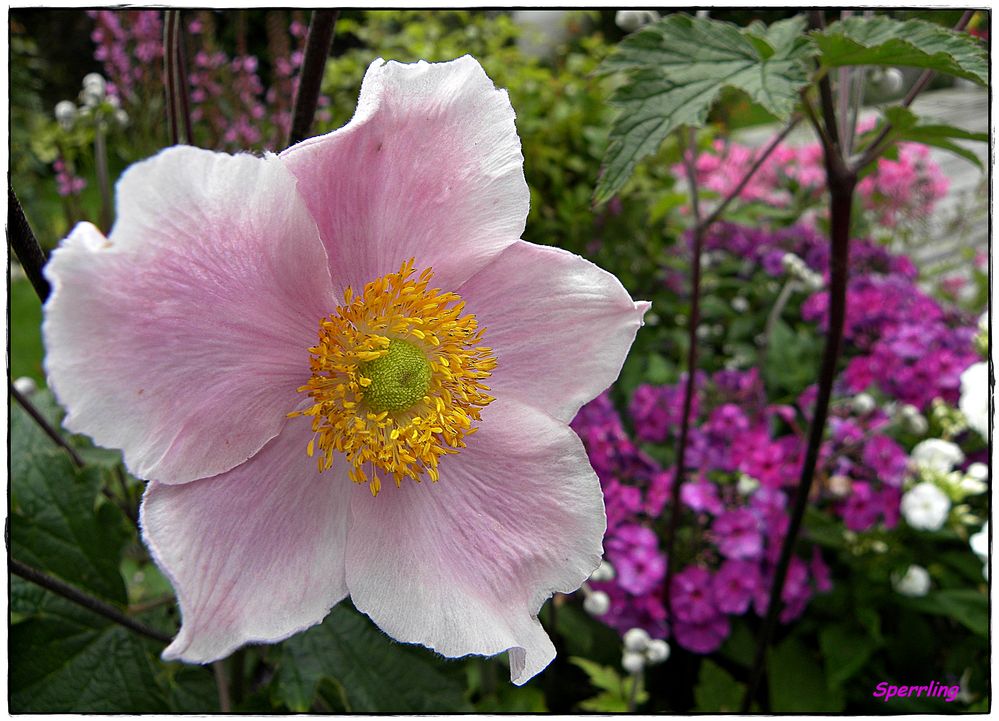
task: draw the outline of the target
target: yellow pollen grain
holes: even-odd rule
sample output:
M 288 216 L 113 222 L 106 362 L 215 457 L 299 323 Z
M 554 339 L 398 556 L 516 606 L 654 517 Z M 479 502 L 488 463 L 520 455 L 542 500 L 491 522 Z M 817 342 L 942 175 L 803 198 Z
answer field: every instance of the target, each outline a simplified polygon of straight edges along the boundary
M 400 486 L 404 477 L 419 482 L 425 474 L 434 482 L 438 481 L 440 459 L 465 447 L 464 438 L 475 433 L 482 409 L 494 400 L 482 382 L 497 366 L 491 349 L 481 345 L 484 333 L 473 314 L 462 315 L 465 305 L 459 295 L 428 286 L 434 274 L 428 267 L 414 277 L 414 259 L 403 262 L 400 270 L 366 284 L 361 294 L 348 287 L 344 292 L 344 304 L 319 322 L 318 343 L 309 350 L 312 377 L 299 391 L 309 394 L 312 405 L 289 416 L 311 416 L 313 436 L 306 449 L 308 457 L 316 456 L 319 472 L 330 469 L 337 454 L 342 454 L 350 466 L 348 474 L 354 483 L 367 484 L 372 495 L 377 496 L 385 478 Z M 419 385 L 415 385 L 410 371 L 421 373 Z

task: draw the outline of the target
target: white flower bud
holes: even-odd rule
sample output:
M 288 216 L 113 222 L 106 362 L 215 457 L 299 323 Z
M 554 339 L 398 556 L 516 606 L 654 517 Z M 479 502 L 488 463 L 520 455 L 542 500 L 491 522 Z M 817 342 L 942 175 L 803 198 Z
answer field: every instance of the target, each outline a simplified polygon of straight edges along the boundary
M 851 406 L 854 412 L 860 415 L 866 415 L 873 411 L 876 406 L 876 402 L 872 396 L 866 393 L 860 393 L 851 399 Z
M 661 639 L 652 639 L 649 643 L 646 653 L 647 662 L 651 665 L 659 664 L 666 661 L 670 655 L 670 648 L 667 642 Z
M 894 588 L 899 594 L 910 597 L 920 597 L 924 596 L 928 593 L 930 586 L 930 577 L 928 571 L 924 568 L 917 565 L 910 565 L 903 576 L 893 575 L 892 580 L 892 584 Z
M 615 22 L 618 27 L 626 32 L 632 32 L 645 25 L 656 21 L 660 17 L 657 11 L 650 10 L 618 10 L 615 16 Z
M 98 91 L 103 95 L 106 88 L 106 82 L 104 78 L 101 74 L 94 72 L 95 73 L 90 73 L 85 76 L 82 81 L 82 86 L 85 88 L 91 87 L 99 89 Z
M 610 599 L 607 593 L 600 591 L 592 591 L 585 596 L 583 603 L 583 607 L 586 612 L 593 616 L 601 616 L 606 614 L 610 608 Z
M 902 73 L 899 69 L 893 67 L 887 69 L 883 72 L 879 81 L 879 88 L 886 94 L 893 95 L 899 92 L 902 88 L 904 77 Z
M 731 305 L 734 310 L 739 313 L 743 313 L 747 311 L 750 306 L 749 302 L 746 298 L 741 296 L 737 296 L 731 300 Z
M 736 486 L 736 489 L 739 494 L 744 496 L 748 496 L 755 492 L 760 486 L 760 482 L 756 479 L 744 473 L 739 475 Z
M 623 641 L 625 650 L 630 652 L 641 653 L 646 650 L 651 640 L 650 636 L 644 629 L 636 627 L 628 630 L 623 637 Z
M 590 581 L 597 582 L 603 582 L 613 580 L 616 574 L 612 565 L 607 560 L 602 560 L 599 566 L 594 570 L 589 579 Z
M 112 95 L 107 96 L 106 101 L 111 108 L 116 110 L 121 107 L 121 103 L 119 97 Z
M 627 651 L 622 655 L 622 666 L 628 673 L 633 675 L 641 673 L 645 666 L 646 661 L 645 654 Z
M 116 122 L 122 127 L 125 127 L 129 122 L 129 117 L 127 113 L 124 109 L 117 109 L 114 116 Z
M 37 383 L 30 377 L 23 376 L 25 377 L 20 377 L 13 381 L 14 388 L 24 396 L 29 396 L 37 390 Z
M 56 104 L 54 111 L 55 118 L 63 127 L 71 125 L 75 119 L 77 111 L 76 104 L 68 100 L 63 100 Z

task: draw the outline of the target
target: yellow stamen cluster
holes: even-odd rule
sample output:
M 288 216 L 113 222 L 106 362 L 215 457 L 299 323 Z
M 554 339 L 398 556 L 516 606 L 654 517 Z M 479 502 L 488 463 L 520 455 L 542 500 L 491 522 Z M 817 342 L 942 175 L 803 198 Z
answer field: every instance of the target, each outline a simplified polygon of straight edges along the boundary
M 458 294 L 427 288 L 433 272 L 428 268 L 414 278 L 414 259 L 404 262 L 400 270 L 368 283 L 358 297 L 347 287 L 343 304 L 319 323 L 319 344 L 309 349 L 312 378 L 298 390 L 309 394 L 315 404 L 290 416 L 312 416 L 313 437 L 306 450 L 312 458 L 318 446 L 317 464 L 320 472 L 331 467 L 335 453 L 343 453 L 352 467 L 349 474 L 354 483 L 368 483 L 373 496 L 381 489 L 381 477 L 392 477 L 398 487 L 405 476 L 419 482 L 424 472 L 436 483 L 440 458 L 465 447 L 464 438 L 476 432 L 481 409 L 494 400 L 483 382 L 497 366 L 491 349 L 480 345 L 483 334 L 473 314 L 463 315 L 464 303 Z

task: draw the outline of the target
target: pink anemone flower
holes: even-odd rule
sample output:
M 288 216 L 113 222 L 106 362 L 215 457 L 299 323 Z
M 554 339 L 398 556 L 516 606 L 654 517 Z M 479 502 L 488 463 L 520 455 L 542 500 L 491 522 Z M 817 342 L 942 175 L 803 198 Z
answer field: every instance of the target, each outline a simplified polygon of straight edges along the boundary
M 276 642 L 320 622 L 345 597 L 398 641 L 423 644 L 448 657 L 509 651 L 512 682 L 522 684 L 543 669 L 556 653 L 536 614 L 551 594 L 576 590 L 600 562 L 605 520 L 600 484 L 570 423 L 579 408 L 615 381 L 649 304 L 634 302 L 616 278 L 576 255 L 521 241 L 530 199 L 511 104 L 472 57 L 445 63 L 405 65 L 375 60 L 365 75 L 356 114 L 347 126 L 273 156 L 229 155 L 187 147 L 172 147 L 126 171 L 117 187 L 117 221 L 107 239 L 91 224 L 78 224 L 45 268 L 53 288 L 43 326 L 50 384 L 67 411 L 65 427 L 122 451 L 129 471 L 149 482 L 140 513 L 144 542 L 177 591 L 183 625 L 163 657 L 204 664 L 251 642 Z

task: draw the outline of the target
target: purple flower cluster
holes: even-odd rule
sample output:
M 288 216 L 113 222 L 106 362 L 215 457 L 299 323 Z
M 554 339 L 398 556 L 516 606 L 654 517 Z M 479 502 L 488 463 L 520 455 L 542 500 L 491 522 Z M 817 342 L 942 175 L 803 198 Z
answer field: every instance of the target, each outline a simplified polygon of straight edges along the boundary
M 977 360 L 972 342 L 976 331 L 973 320 L 947 310 L 917 287 L 913 277 L 899 273 L 865 274 L 851 279 L 847 292 L 847 309 L 844 336 L 858 353 L 849 362 L 843 378 L 847 391 L 858 392 L 873 387 L 895 399 L 925 410 L 936 397 L 953 405 L 957 403 L 960 393 L 960 374 Z M 807 320 L 825 323 L 829 294 L 820 291 L 802 305 L 802 316 Z
M 681 489 L 685 532 L 677 538 L 673 631 L 677 643 L 693 652 L 708 653 L 721 646 L 730 631 L 730 617 L 750 612 L 765 614 L 772 575 L 789 522 L 787 503 L 798 483 L 807 426 L 815 402 L 816 386 L 804 388 L 792 406 L 769 403 L 759 371 L 696 372 L 687 455 L 688 466 L 696 470 Z M 619 570 L 616 579 L 592 584 L 609 595 L 612 606 L 604 621 L 621 631 L 637 626 L 661 637 L 666 633 L 666 613 L 662 601 L 666 563 L 655 528 L 669 501 L 674 470 L 660 467 L 638 444 L 655 444 L 671 450 L 679 433 L 685 380 L 676 385 L 637 387 L 628 407 L 631 437 L 606 393 L 582 409 L 574 422 L 603 485 L 608 508 L 607 559 Z M 889 398 L 924 406 L 935 396 L 956 402 L 960 374 L 972 361 L 974 322 L 955 315 L 917 288 L 912 261 L 868 240 L 853 242 L 846 332 L 848 368 L 836 387 L 851 394 L 876 384 Z M 877 527 L 891 529 L 898 523 L 902 485 L 908 466 L 908 452 L 892 437 L 893 421 L 882 409 L 834 400 L 816 474 L 813 506 L 841 520 L 845 528 L 859 533 Z M 827 239 L 805 224 L 774 231 L 720 223 L 706 241 L 709 249 L 733 253 L 749 263 L 745 273 L 785 273 L 780 259 L 787 252 L 800 256 L 814 272 L 828 274 Z M 813 593 L 831 588 L 830 572 L 816 548 L 810 560 L 793 558 L 783 593 L 782 623 L 802 615 Z M 802 307 L 804 321 L 823 323 L 826 293 L 816 293 Z
M 153 10 L 91 10 L 86 13 L 95 22 L 91 37 L 96 46 L 94 58 L 103 64 L 105 74 L 109 82 L 108 93 L 131 103 L 138 102 L 147 90 L 162 85 L 163 47 L 163 30 L 161 12 Z
M 72 170 L 62 158 L 57 158 L 53 164 L 53 167 L 56 172 L 57 191 L 59 195 L 64 197 L 79 195 L 87 184 L 85 179 L 74 174 Z
M 710 376 L 698 373 L 688 458 L 699 473 L 681 490 L 681 501 L 688 515 L 683 527 L 696 529 L 693 542 L 678 543 L 677 556 L 689 562 L 675 574 L 672 589 L 675 641 L 688 650 L 705 654 L 717 649 L 730 633 L 729 616 L 766 610 L 768 588 L 788 522 L 786 486 L 793 483 L 800 443 L 796 435 L 773 439 L 768 429 L 775 410 L 767 405 L 758 371 L 722 371 Z M 608 516 L 606 556 L 618 573 L 613 580 L 591 584 L 609 595 L 612 605 L 603 620 L 621 632 L 637 626 L 661 638 L 666 632 L 663 586 L 667 564 L 653 522 L 667 506 L 673 479 L 672 470 L 664 470 L 632 442 L 606 393 L 582 409 L 572 424 L 583 440 L 604 489 Z M 636 436 L 646 442 L 671 444 L 678 431 L 684 381 L 672 386 L 641 386 L 634 394 L 630 410 Z M 816 588 L 828 588 L 828 571 L 817 554 L 811 566 L 796 558 L 785 590 L 783 623 L 800 616 Z M 767 482 L 751 493 L 739 491 L 735 479 L 748 468 L 764 472 Z

